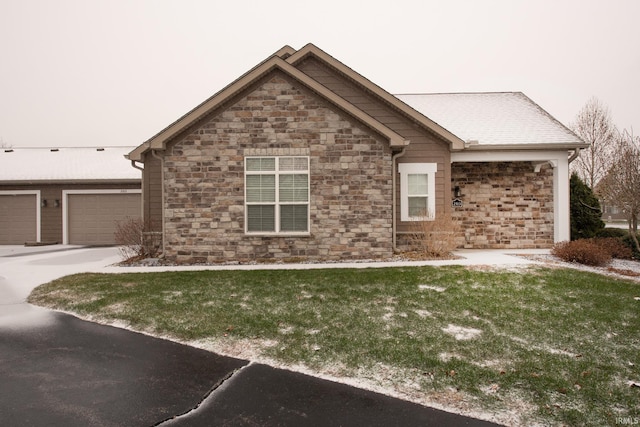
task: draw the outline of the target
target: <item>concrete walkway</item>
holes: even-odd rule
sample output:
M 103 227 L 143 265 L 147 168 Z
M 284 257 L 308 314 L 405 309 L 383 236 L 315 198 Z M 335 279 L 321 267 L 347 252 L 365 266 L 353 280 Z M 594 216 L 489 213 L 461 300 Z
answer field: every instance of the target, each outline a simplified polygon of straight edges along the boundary
M 0 246 L 0 409 L 1 417 L 6 425 L 66 425 L 70 426 L 149 425 L 360 425 L 489 426 L 489 423 L 433 409 L 368 391 L 296 373 L 213 354 L 205 351 L 121 329 L 87 322 L 72 316 L 29 305 L 25 301 L 32 289 L 39 285 L 63 276 L 80 272 L 126 272 L 219 269 L 365 268 L 449 264 L 524 265 L 532 262 L 511 254 L 515 251 L 459 251 L 457 260 L 413 262 L 397 262 L 175 267 L 113 267 L 120 259 L 116 248 L 90 248 L 57 245 L 38 247 Z

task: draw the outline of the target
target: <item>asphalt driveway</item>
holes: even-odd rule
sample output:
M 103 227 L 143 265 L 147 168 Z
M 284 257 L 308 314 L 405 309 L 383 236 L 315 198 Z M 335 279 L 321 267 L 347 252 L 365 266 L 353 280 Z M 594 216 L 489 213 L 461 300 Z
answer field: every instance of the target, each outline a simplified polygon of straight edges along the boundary
M 67 314 L 54 312 L 29 305 L 24 301 L 34 287 L 59 277 L 77 272 L 114 270 L 104 267 L 119 261 L 116 248 L 89 248 L 56 246 L 36 248 L 0 247 L 0 419 L 3 425 L 30 426 L 53 425 L 76 426 L 124 426 L 181 425 L 206 426 L 313 425 L 484 426 L 493 424 L 432 409 L 379 394 L 308 376 L 222 356 L 173 342 L 155 338 L 118 328 L 91 323 Z

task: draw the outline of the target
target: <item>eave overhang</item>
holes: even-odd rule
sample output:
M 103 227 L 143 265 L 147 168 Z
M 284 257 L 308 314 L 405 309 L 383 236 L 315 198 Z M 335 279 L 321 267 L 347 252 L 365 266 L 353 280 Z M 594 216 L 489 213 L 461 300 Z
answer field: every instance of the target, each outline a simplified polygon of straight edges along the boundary
M 282 57 L 289 58 L 294 49 L 286 46 L 275 54 L 202 103 L 172 124 L 135 149 L 126 156 L 129 160 L 143 161 L 143 154 L 149 151 L 166 149 L 166 144 L 178 135 L 208 115 L 223 104 L 239 94 L 252 84 L 273 71 L 278 70 L 291 77 L 332 104 L 348 114 L 381 136 L 388 140 L 391 148 L 397 149 L 405 146 L 410 142 L 394 131 L 333 92 L 296 68 Z

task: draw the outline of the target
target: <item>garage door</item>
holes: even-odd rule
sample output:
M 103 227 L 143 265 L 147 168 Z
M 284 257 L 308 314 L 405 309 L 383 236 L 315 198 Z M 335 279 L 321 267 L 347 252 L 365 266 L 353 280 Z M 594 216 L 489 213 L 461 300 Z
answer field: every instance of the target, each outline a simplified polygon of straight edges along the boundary
M 37 242 L 37 199 L 35 194 L 0 194 L 0 244 L 23 244 L 27 242 Z
M 141 214 L 141 199 L 139 193 L 116 193 L 112 194 L 69 194 L 67 201 L 68 240 L 69 244 L 92 245 L 110 245 L 115 244 L 114 233 L 118 222 L 130 218 L 139 218 Z

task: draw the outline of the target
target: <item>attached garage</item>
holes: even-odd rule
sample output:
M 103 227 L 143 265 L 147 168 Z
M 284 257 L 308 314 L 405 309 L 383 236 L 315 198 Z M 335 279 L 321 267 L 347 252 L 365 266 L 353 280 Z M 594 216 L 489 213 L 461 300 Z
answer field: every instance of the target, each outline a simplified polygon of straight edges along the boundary
M 23 244 L 27 242 L 34 242 L 39 240 L 39 192 L 35 191 L 0 191 L 0 244 L 8 245 L 17 244 Z
M 93 193 L 89 190 L 80 191 L 63 191 L 64 208 L 63 212 L 66 228 L 63 224 L 63 234 L 65 238 L 64 244 L 91 245 L 112 245 L 116 243 L 114 235 L 118 222 L 131 218 L 141 218 L 141 197 L 140 190 L 104 190 Z
M 114 233 L 117 222 L 127 218 L 140 218 L 142 214 L 141 191 L 141 171 L 133 166 L 125 157 L 132 147 L 74 147 L 70 148 L 10 148 L 0 149 L 0 245 L 46 244 L 115 245 Z

